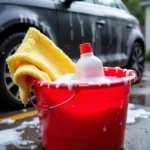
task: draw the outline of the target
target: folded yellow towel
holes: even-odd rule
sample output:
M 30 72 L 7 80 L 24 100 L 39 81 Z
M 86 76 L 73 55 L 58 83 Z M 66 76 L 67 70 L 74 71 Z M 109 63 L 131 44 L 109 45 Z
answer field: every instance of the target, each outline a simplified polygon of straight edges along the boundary
M 54 81 L 55 80 L 60 76 L 67 73 L 74 73 L 75 71 L 75 65 L 67 55 L 65 55 L 63 51 L 58 48 L 55 44 L 44 35 L 34 28 L 30 28 L 27 33 L 22 43 L 16 52 L 16 53 L 7 58 L 6 62 L 7 61 L 10 72 L 14 83 L 19 86 L 20 96 L 21 99 L 24 104 L 27 104 L 29 95 L 30 89 L 32 85 L 27 80 L 28 76 L 30 76 L 40 80 Z

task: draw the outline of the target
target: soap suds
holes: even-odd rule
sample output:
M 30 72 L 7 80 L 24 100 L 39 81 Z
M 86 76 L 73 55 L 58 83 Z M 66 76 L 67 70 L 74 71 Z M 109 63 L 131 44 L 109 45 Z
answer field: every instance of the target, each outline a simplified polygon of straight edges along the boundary
M 22 109 L 22 112 L 27 112 L 27 109 Z
M 42 81 L 44 82 L 41 82 L 40 86 L 42 87 L 47 81 Z
M 38 132 L 37 130 L 39 127 L 39 121 L 37 117 L 36 117 L 31 121 L 26 121 L 22 122 L 20 126 L 18 126 L 15 128 L 7 129 L 0 131 L 0 148 L 1 150 L 5 150 L 7 149 L 7 145 L 11 144 L 17 147 L 17 148 L 21 148 L 23 149 L 27 148 L 31 149 L 35 149 L 38 147 L 33 143 L 35 142 L 31 141 L 27 138 L 27 140 L 22 140 L 22 139 L 21 135 L 25 133 L 24 129 L 27 128 L 36 128 L 36 132 Z M 128 107 L 127 120 L 127 124 L 131 124 L 136 123 L 137 119 L 140 118 L 146 118 L 150 117 L 150 112 L 148 112 L 143 109 L 135 109 L 135 105 L 133 104 L 129 104 Z M 107 132 L 107 128 L 104 124 L 103 131 L 103 132 Z M 120 121 L 120 127 L 123 124 L 121 120 L 118 120 L 116 117 L 116 122 Z M 75 105 L 72 105 L 72 107 L 75 107 Z M 30 144 L 30 146 L 26 146 L 29 144 Z
M 50 83 L 48 83 L 48 88 L 50 88 Z
M 148 112 L 143 109 L 135 109 L 135 108 L 134 104 L 129 104 L 128 109 L 127 120 L 127 124 L 131 124 L 136 123 L 137 119 L 140 118 L 146 118 L 150 117 L 150 112 Z
M 56 88 L 58 88 L 62 85 L 64 84 L 68 86 L 68 90 L 72 90 L 72 89 L 75 84 L 82 83 L 87 83 L 89 85 L 99 84 L 99 85 L 103 84 L 107 84 L 109 87 L 111 83 L 111 79 L 104 77 L 87 78 L 80 78 L 78 77 L 74 74 L 67 74 L 65 75 L 64 75 L 58 78 L 54 83 L 56 84 Z
M 32 149 L 36 149 L 34 148 L 38 146 L 35 145 L 32 145 L 27 147 L 23 147 L 26 146 L 28 144 L 32 144 L 35 142 L 28 140 L 22 140 L 22 139 L 21 135 L 24 134 L 25 131 L 23 130 L 26 128 L 35 127 L 36 129 L 37 125 L 38 127 L 39 121 L 37 117 L 35 119 L 34 117 L 32 121 L 26 121 L 22 122 L 22 124 L 21 125 L 16 127 L 16 128 L 7 129 L 0 131 L 0 150 L 7 150 L 7 145 L 11 144 L 17 147 L 17 148 L 21 148 L 23 149 L 27 148 Z
M 118 70 L 122 68 L 119 67 L 115 67 L 116 71 L 117 74 L 118 72 Z
M 92 85 L 97 84 L 95 82 L 91 81 L 87 83 L 89 84 L 87 85 Z
M 119 79 L 124 82 L 124 85 L 127 85 L 128 83 L 128 81 L 126 77 L 121 78 Z
M 2 124 L 14 124 L 15 122 L 16 121 L 9 118 L 6 119 L 3 119 L 2 122 Z
M 129 73 L 134 70 L 127 70 L 126 72 L 126 76 L 129 76 Z
M 35 145 L 31 145 L 31 150 L 36 149 L 38 147 Z

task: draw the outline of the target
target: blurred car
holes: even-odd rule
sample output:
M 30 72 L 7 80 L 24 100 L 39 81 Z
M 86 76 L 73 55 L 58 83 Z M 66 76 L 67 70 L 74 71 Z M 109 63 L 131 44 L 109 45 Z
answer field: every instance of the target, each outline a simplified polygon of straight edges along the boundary
M 100 57 L 104 65 L 111 66 L 117 66 L 124 67 L 135 70 L 140 81 L 143 73 L 144 67 L 144 58 L 145 48 L 143 36 L 140 30 L 140 26 L 138 20 L 134 16 L 130 14 L 128 10 L 121 0 L 86 0 L 82 1 L 66 0 L 20 0 L 1 0 L 0 3 L 0 73 L 0 85 L 1 97 L 0 101 L 8 104 L 12 107 L 18 107 L 22 106 L 21 102 L 19 98 L 18 88 L 12 81 L 5 59 L 9 56 L 13 54 L 21 43 L 24 36 L 29 27 L 35 27 L 50 38 L 58 46 L 63 49 L 65 53 L 71 57 L 74 62 L 79 58 L 79 44 L 83 42 L 90 42 L 92 45 L 94 53 L 96 56 Z M 32 98 L 34 98 L 34 95 L 32 91 Z

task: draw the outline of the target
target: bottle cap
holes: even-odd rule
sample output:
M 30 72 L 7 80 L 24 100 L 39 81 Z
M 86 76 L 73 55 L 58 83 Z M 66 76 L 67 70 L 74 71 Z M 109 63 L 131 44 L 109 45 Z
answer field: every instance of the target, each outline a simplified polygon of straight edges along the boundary
M 92 52 L 92 48 L 90 43 L 82 43 L 84 44 L 80 44 L 80 54 L 84 54 Z

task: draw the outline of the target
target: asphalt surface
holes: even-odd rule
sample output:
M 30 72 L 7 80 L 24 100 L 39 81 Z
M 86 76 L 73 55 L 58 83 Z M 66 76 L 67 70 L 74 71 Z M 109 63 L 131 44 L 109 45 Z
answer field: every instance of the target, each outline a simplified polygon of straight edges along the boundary
M 144 118 L 146 119 L 141 118 L 143 119 L 137 119 L 135 123 L 128 125 L 127 124 L 126 130 L 124 148 L 126 150 L 150 150 L 150 118 Z M 132 85 L 130 97 L 129 98 L 129 102 L 132 103 L 136 104 L 136 109 L 142 108 L 147 111 L 150 112 L 150 63 L 146 63 L 146 68 L 144 73 L 143 80 L 139 83 Z M 31 125 L 24 129 L 20 129 L 19 128 L 20 133 L 23 130 L 25 131 L 19 136 L 24 140 L 34 141 L 31 143 L 24 143 L 20 148 L 11 144 L 8 144 L 5 149 L 3 145 L 0 145 L 0 150 L 31 150 L 29 149 L 41 150 L 43 149 L 41 143 L 41 138 L 40 134 L 39 127 L 38 125 Z M 0 131 L 4 131 L 7 129 L 13 129 L 19 126 L 24 122 L 33 120 L 36 116 L 30 117 L 29 118 L 30 114 L 27 116 L 23 115 L 29 112 L 33 112 L 36 108 L 32 107 L 25 110 L 19 110 L 11 112 L 9 110 L 5 109 L 1 110 L 0 113 L 0 119 L 3 118 L 8 118 L 11 116 L 18 115 L 16 114 L 21 114 L 21 117 L 19 116 L 17 120 L 15 123 L 11 124 L 5 124 L 0 122 Z M 0 135 L 1 138 L 3 136 L 1 135 Z

